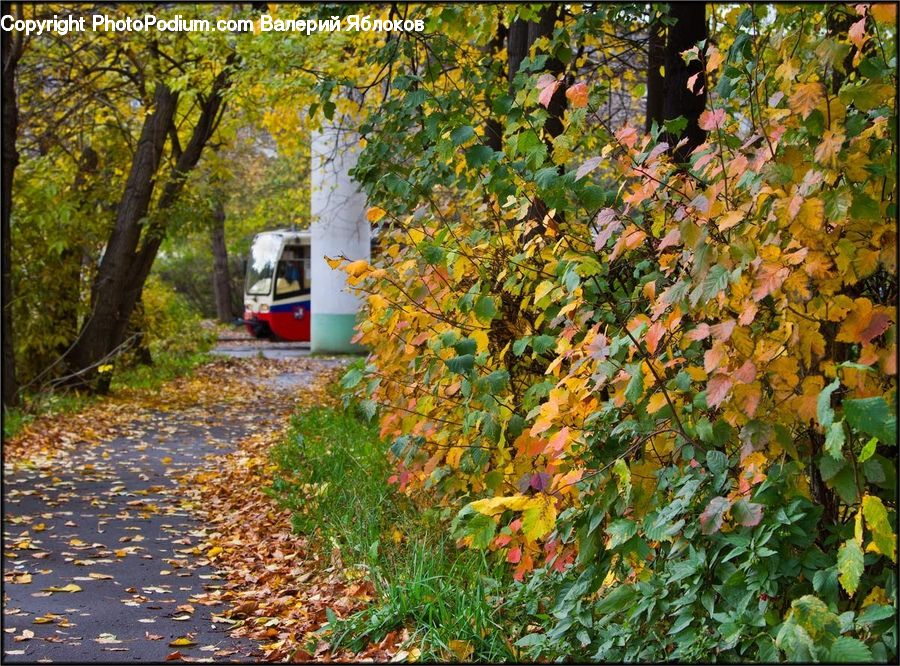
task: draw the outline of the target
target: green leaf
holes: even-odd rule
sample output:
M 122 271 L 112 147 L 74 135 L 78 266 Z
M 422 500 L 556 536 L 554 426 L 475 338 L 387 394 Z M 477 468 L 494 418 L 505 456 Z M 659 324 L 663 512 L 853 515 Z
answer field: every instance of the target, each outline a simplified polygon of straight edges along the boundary
M 861 399 L 848 399 L 843 401 L 842 405 L 845 417 L 849 425 L 856 430 L 878 438 L 883 444 L 890 445 L 896 444 L 897 437 L 896 432 L 896 416 L 890 409 L 883 397 L 877 396 Z
M 839 549 L 837 557 L 837 565 L 839 573 L 839 580 L 842 586 L 852 598 L 858 587 L 859 583 L 864 567 L 864 555 L 862 549 L 855 539 L 849 539 L 843 543 Z
M 637 523 L 631 520 L 625 519 L 617 519 L 607 527 L 606 532 L 611 536 L 608 548 L 613 549 L 630 539 L 637 532 Z
M 458 355 L 474 355 L 477 348 L 477 341 L 473 338 L 466 337 L 453 344 L 453 347 L 456 351 Z
M 353 368 L 345 374 L 341 380 L 341 386 L 346 389 L 352 388 L 359 384 L 364 376 L 363 370 L 359 368 Z
M 549 335 L 540 335 L 533 338 L 531 342 L 532 347 L 535 353 L 542 354 L 556 346 L 557 341 L 556 337 Z
M 851 663 L 860 664 L 873 661 L 872 652 L 862 641 L 856 638 L 845 636 L 841 636 L 835 640 L 828 651 L 828 657 L 827 661 L 835 663 Z
M 834 415 L 834 410 L 830 407 L 831 395 L 839 387 L 840 381 L 836 378 L 821 391 L 817 399 L 817 418 L 823 429 L 829 427 L 833 421 Z
M 861 464 L 865 462 L 875 453 L 877 442 L 877 438 L 873 437 L 864 445 L 859 455 L 858 460 Z
M 827 606 L 822 600 L 812 595 L 806 595 L 792 602 L 792 614 L 797 623 L 817 642 L 822 641 L 826 642 L 830 638 L 839 634 L 841 627 L 840 620 Z
M 464 143 L 475 136 L 475 130 L 469 124 L 464 126 L 458 127 L 451 132 L 450 137 L 454 144 L 457 145 Z
M 491 147 L 480 144 L 468 148 L 465 152 L 465 156 L 467 164 L 470 168 L 475 168 L 483 166 L 489 163 L 493 157 L 494 153 L 493 149 Z
M 498 393 L 508 385 L 509 377 L 509 372 L 504 369 L 498 369 L 485 376 L 484 379 L 494 394 Z
M 483 549 L 487 547 L 493 539 L 496 528 L 496 524 L 493 518 L 485 514 L 477 513 L 471 520 L 468 525 L 468 533 L 472 535 L 472 546 L 476 548 Z
M 518 339 L 514 342 L 512 346 L 512 350 L 515 356 L 521 356 L 524 352 L 526 348 L 531 340 L 531 336 L 525 336 L 525 337 Z
M 762 504 L 751 502 L 742 498 L 735 502 L 731 509 L 732 515 L 735 521 L 739 524 L 746 527 L 752 527 L 758 525 L 762 518 L 763 512 L 763 508 Z
M 497 309 L 492 297 L 484 295 L 481 295 L 476 302 L 474 310 L 477 318 L 483 321 L 489 321 L 497 315 Z
M 845 432 L 843 426 L 843 421 L 838 421 L 831 424 L 827 431 L 824 447 L 826 452 L 832 457 L 836 459 L 843 459 L 842 448 L 845 442 Z
M 630 364 L 627 368 L 631 375 L 631 378 L 628 383 L 625 392 L 625 398 L 633 404 L 637 404 L 643 393 L 643 375 L 640 363 Z
M 445 362 L 449 369 L 454 373 L 463 374 L 473 369 L 474 365 L 474 356 L 471 354 L 465 354 L 446 360 Z

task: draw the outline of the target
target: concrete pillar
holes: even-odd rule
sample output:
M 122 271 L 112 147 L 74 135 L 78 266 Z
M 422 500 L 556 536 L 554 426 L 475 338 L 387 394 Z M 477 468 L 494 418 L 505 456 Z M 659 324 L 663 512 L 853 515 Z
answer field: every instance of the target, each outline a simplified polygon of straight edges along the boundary
M 327 127 L 312 133 L 311 142 L 311 352 L 342 353 L 363 351 L 362 347 L 351 343 L 361 299 L 347 290 L 344 272 L 331 269 L 323 258 L 343 255 L 352 260 L 370 259 L 370 224 L 365 217 L 365 196 L 350 177 L 348 171 L 355 166 L 359 149 L 359 137 L 354 131 Z

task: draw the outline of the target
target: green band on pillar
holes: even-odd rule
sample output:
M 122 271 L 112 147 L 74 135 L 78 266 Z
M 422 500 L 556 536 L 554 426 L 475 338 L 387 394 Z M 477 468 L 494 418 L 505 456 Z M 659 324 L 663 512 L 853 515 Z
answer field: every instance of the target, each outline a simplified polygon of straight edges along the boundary
M 355 335 L 356 314 L 326 314 L 313 312 L 311 323 L 311 343 L 310 348 L 312 353 L 360 353 L 366 351 L 365 347 L 351 342 L 351 338 Z

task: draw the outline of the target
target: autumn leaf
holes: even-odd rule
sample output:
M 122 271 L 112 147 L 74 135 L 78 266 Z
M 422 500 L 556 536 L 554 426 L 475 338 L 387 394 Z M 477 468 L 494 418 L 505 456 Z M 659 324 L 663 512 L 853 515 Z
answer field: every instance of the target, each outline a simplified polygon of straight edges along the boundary
M 587 84 L 583 82 L 570 86 L 566 91 L 566 96 L 573 108 L 581 108 L 587 106 L 588 102 L 588 93 Z
M 539 494 L 533 498 L 529 499 L 522 516 L 522 524 L 523 534 L 528 538 L 534 540 L 542 538 L 554 529 L 557 515 L 554 497 L 543 494 Z
M 719 531 L 722 525 L 725 513 L 731 505 L 730 501 L 724 497 L 714 497 L 700 515 L 701 533 L 708 535 Z
M 373 223 L 377 223 L 385 216 L 386 212 L 383 208 L 377 207 L 371 207 L 367 210 L 366 214 L 366 218 L 368 222 Z
M 788 103 L 794 113 L 798 113 L 805 120 L 808 115 L 822 102 L 823 94 L 822 84 L 817 81 L 810 83 L 801 83 L 795 88 L 794 93 L 788 99 Z
M 552 74 L 543 74 L 538 80 L 536 84 L 537 89 L 540 91 L 538 99 L 539 104 L 540 104 L 546 108 L 548 107 L 560 83 Z

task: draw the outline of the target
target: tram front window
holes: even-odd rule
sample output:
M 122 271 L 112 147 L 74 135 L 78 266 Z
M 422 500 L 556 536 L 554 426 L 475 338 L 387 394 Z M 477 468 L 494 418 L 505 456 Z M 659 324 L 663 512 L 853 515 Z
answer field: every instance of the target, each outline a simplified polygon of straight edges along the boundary
M 264 235 L 256 238 L 251 248 L 246 277 L 246 293 L 252 295 L 266 295 L 271 293 L 277 255 L 280 245 L 280 237 Z

